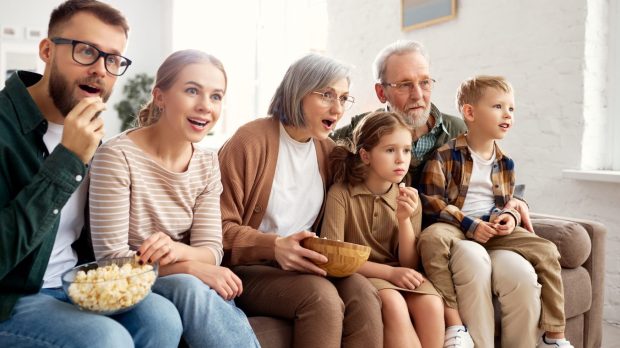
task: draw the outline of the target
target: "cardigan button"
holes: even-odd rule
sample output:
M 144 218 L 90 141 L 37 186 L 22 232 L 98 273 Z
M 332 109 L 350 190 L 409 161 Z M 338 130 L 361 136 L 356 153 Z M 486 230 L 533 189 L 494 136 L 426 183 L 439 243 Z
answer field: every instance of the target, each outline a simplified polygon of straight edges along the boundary
M 257 205 L 254 209 L 254 213 L 259 213 L 263 210 L 262 209 L 261 207 Z

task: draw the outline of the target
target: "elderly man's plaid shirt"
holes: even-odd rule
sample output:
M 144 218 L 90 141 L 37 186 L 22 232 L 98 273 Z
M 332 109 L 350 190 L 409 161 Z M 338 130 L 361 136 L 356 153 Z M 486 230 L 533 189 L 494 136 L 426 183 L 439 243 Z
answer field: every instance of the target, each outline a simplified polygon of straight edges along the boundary
M 468 189 L 472 173 L 473 161 L 467 144 L 465 135 L 461 135 L 438 148 L 434 155 L 426 164 L 422 173 L 420 188 L 420 197 L 423 204 L 424 219 L 432 223 L 437 222 L 445 222 L 460 227 L 468 238 L 473 238 L 473 234 L 481 219 L 466 216 L 461 212 Z M 491 179 L 493 186 L 493 192 L 496 208 L 483 218 L 488 221 L 490 213 L 496 214 L 509 213 L 515 217 L 516 224 L 520 226 L 520 215 L 515 209 L 501 210 L 512 197 L 514 191 L 515 181 L 514 161 L 502 153 L 499 146 L 495 144 L 496 159 L 493 164 Z

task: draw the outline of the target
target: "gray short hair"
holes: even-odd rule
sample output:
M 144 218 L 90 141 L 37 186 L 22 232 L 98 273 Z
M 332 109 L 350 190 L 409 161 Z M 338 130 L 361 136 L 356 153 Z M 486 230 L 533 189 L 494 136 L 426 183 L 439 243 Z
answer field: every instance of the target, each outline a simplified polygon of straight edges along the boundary
M 313 53 L 305 56 L 296 61 L 289 67 L 275 93 L 271 101 L 268 112 L 273 117 L 278 118 L 283 125 L 290 125 L 296 127 L 305 127 L 305 122 L 302 107 L 302 99 L 310 93 L 327 87 L 335 81 L 345 78 L 350 84 L 350 68 L 337 60 Z
M 403 54 L 413 52 L 418 52 L 430 63 L 430 59 L 426 48 L 419 42 L 411 40 L 399 40 L 392 43 L 382 49 L 377 56 L 373 64 L 373 76 L 377 83 L 382 83 L 384 77 L 388 58 L 395 54 Z

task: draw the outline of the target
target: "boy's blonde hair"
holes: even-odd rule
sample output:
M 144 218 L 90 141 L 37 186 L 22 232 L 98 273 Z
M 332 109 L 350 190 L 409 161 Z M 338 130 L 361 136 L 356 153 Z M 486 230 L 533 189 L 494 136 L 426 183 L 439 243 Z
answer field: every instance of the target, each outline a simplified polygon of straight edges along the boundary
M 464 81 L 457 90 L 456 99 L 456 106 L 460 113 L 463 113 L 462 107 L 466 104 L 474 105 L 480 100 L 486 88 L 493 88 L 508 93 L 512 93 L 513 91 L 512 85 L 502 76 L 479 75 Z

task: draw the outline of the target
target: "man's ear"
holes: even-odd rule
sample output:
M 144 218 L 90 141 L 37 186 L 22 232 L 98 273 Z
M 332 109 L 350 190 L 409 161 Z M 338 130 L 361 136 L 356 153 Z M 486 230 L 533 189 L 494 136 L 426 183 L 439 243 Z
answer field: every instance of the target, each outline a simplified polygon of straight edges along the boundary
M 44 38 L 46 39 L 41 40 L 39 44 L 39 57 L 47 64 L 49 64 L 51 60 L 52 52 L 52 43 L 50 39 L 48 38 Z
M 363 163 L 367 165 L 370 163 L 369 154 L 366 150 L 362 148 L 362 149 L 359 150 L 359 154 L 361 159 Z
M 470 104 L 464 104 L 461 109 L 463 110 L 461 111 L 464 119 L 469 122 L 474 122 L 474 109 L 472 105 Z
M 387 102 L 387 98 L 385 95 L 385 87 L 380 83 L 376 83 L 375 86 L 375 91 L 378 98 L 381 103 L 385 103 Z

